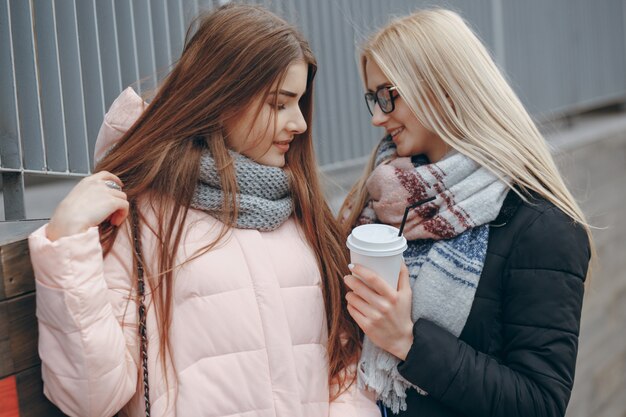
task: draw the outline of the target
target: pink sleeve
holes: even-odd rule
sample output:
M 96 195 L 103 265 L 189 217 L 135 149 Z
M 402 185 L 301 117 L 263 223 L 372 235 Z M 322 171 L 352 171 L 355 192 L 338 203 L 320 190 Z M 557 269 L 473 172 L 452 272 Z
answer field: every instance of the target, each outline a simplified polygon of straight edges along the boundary
M 122 322 L 135 323 L 136 305 L 129 301 L 131 269 L 130 249 L 125 248 L 121 230 L 112 251 L 104 262 L 97 228 L 91 228 L 86 232 L 62 238 L 52 243 L 46 236 L 46 225 L 34 232 L 29 238 L 30 252 L 36 279 L 36 299 L 39 330 L 39 352 L 41 356 L 45 395 L 64 412 L 71 416 L 96 416 L 113 415 L 126 404 L 135 393 L 138 375 L 138 349 L 136 345 L 136 328 L 132 326 L 122 326 Z

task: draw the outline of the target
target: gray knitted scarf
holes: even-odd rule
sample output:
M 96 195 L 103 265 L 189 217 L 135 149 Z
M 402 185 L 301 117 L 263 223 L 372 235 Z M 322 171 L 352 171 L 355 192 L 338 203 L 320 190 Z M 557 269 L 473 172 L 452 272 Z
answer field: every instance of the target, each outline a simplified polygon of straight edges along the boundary
M 412 320 L 428 319 L 458 337 L 464 327 L 472 305 L 485 260 L 489 233 L 488 223 L 497 217 L 509 187 L 496 176 L 467 157 L 455 151 L 449 153 L 442 160 L 432 164 L 422 155 L 411 158 L 398 158 L 393 143 L 388 136 L 380 144 L 377 157 L 377 165 L 366 184 L 371 199 L 360 215 L 359 224 L 379 222 L 398 226 L 408 205 L 429 197 L 436 197 L 433 201 L 411 210 L 403 232 L 409 242 L 404 258 L 409 270 L 412 293 Z M 358 368 L 358 382 L 361 387 L 366 386 L 376 392 L 378 399 L 395 413 L 406 409 L 406 389 L 415 389 L 422 395 L 428 394 L 403 378 L 397 370 L 399 359 L 376 346 L 366 336 Z
M 229 151 L 234 163 L 238 188 L 237 200 L 239 208 L 236 227 L 244 229 L 256 229 L 262 231 L 269 231 L 277 229 L 289 218 L 293 210 L 293 203 L 290 191 L 288 175 L 283 169 L 260 164 L 236 152 Z M 213 158 L 207 150 L 201 156 L 199 180 L 190 207 L 212 213 L 221 213 L 224 195 L 220 183 L 220 178 Z

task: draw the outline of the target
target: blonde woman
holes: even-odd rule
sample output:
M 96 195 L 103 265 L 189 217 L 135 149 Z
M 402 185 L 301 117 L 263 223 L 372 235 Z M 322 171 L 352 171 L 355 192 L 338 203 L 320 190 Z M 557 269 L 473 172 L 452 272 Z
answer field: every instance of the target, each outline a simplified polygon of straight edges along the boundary
M 406 416 L 564 416 L 573 384 L 583 291 L 593 245 L 590 231 L 583 214 L 564 184 L 541 134 L 477 37 L 457 14 L 445 9 L 424 10 L 392 21 L 365 44 L 361 57 L 362 73 L 373 124 L 385 129 L 386 136 L 374 151 L 367 171 L 348 196 L 340 214 L 347 234 L 355 225 L 377 222 L 399 226 L 406 207 L 434 197 L 433 201 L 410 208 L 404 233 L 409 243 L 397 290 L 386 285 L 376 274 L 359 265 L 351 265 L 352 274 L 344 278 L 351 291 L 347 296 L 349 312 L 367 336 L 359 365 L 359 383 L 373 388 L 387 411 Z

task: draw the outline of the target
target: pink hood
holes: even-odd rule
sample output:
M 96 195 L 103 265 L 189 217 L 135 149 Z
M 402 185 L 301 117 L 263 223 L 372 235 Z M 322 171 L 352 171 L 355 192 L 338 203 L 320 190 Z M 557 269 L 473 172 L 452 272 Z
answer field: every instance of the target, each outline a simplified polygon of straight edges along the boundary
M 106 153 L 123 135 L 137 120 L 148 104 L 129 86 L 116 99 L 105 116 L 97 137 L 94 152 L 94 159 L 97 163 Z

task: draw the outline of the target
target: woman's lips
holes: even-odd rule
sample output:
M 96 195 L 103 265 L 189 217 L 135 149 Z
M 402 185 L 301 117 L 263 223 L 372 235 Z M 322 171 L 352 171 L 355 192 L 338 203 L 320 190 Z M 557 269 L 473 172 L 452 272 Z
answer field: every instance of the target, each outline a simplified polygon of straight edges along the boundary
M 274 142 L 273 145 L 282 152 L 285 153 L 289 150 L 290 146 L 290 142 L 288 141 L 286 142 Z

